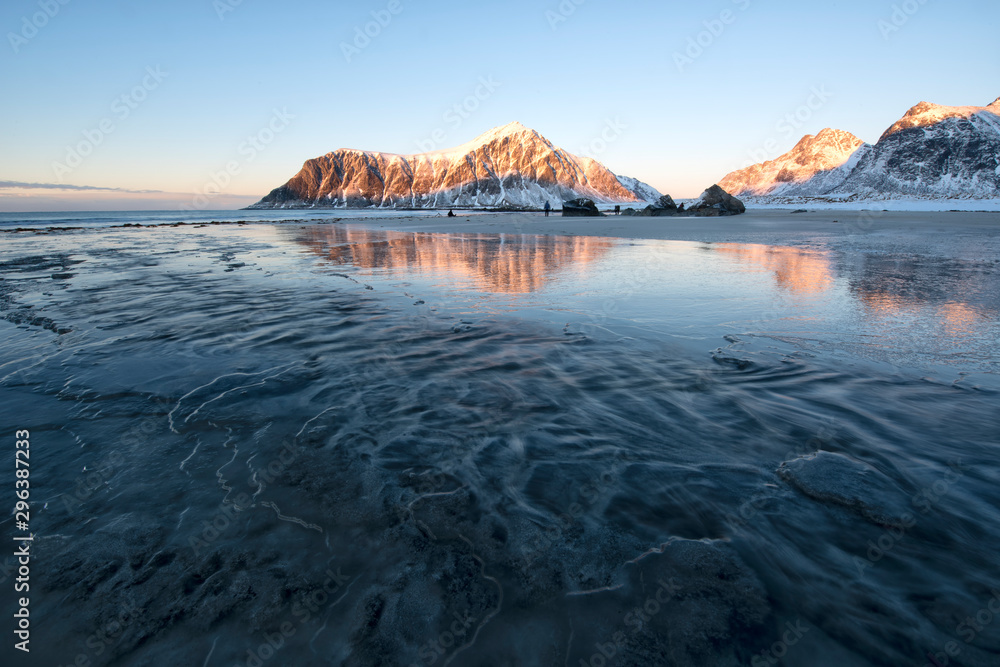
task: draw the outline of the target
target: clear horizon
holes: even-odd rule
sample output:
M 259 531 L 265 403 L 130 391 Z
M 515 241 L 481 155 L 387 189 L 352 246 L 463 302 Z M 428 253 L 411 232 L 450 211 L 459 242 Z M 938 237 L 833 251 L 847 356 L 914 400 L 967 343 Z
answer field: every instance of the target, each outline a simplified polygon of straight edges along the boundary
M 573 154 L 593 156 L 617 174 L 637 178 L 681 199 L 694 196 L 735 169 L 781 155 L 806 135 L 828 127 L 845 130 L 871 143 L 917 102 L 985 107 L 1000 95 L 1000 49 L 993 33 L 1000 11 L 990 2 L 843 2 L 834 7 L 732 0 L 676 6 L 649 2 L 556 1 L 538 4 L 515 0 L 499 12 L 488 6 L 439 1 L 430 7 L 399 0 L 375 0 L 343 8 L 312 1 L 281 5 L 243 0 L 183 0 L 168 6 L 89 5 L 68 0 L 13 0 L 0 9 L 4 38 L 1 80 L 14 102 L 5 106 L 0 168 L 0 211 L 231 209 L 249 205 L 292 177 L 307 160 L 340 148 L 410 154 L 460 145 L 493 128 L 518 120 Z

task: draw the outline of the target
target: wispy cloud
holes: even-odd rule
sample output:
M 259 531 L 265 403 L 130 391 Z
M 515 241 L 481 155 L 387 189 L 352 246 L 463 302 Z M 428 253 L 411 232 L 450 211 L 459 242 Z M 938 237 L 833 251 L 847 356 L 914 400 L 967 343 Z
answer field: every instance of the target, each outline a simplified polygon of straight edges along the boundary
M 12 181 L 0 181 L 0 189 L 28 189 L 51 190 L 90 191 L 113 192 L 135 194 L 165 194 L 161 190 L 136 190 L 95 186 L 45 183 L 32 183 Z

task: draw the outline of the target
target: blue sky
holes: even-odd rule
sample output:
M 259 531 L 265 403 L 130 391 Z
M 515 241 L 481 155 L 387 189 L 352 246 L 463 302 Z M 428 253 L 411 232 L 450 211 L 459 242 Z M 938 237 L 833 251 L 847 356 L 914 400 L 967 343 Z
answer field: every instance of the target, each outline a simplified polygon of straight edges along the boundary
M 517 119 L 573 153 L 591 153 L 615 172 L 639 178 L 677 197 L 692 196 L 753 158 L 773 158 L 824 127 L 845 129 L 872 143 L 911 106 L 922 100 L 951 105 L 987 105 L 1000 95 L 1000 8 L 994 0 L 845 1 L 818 3 L 717 0 L 696 3 L 593 0 L 487 3 L 415 0 L 367 0 L 345 3 L 298 0 L 177 0 L 168 4 L 103 0 L 6 0 L 0 9 L 0 86 L 4 92 L 0 141 L 0 210 L 48 210 L 82 208 L 231 208 L 252 202 L 292 176 L 305 160 L 345 146 L 405 154 L 460 144 L 491 128 Z M 57 184 L 106 190 L 34 188 L 23 184 Z M 367 27 L 373 38 L 354 40 Z

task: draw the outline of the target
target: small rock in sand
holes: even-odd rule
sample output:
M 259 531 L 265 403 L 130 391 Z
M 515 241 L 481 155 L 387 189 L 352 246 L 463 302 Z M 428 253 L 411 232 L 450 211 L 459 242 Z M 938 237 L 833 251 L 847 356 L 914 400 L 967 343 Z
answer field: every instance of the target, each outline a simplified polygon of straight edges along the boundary
M 785 462 L 776 470 L 779 476 L 805 495 L 818 501 L 842 506 L 854 510 L 872 522 L 884 526 L 898 526 L 903 524 L 901 518 L 910 511 L 904 491 L 886 475 L 868 464 L 838 453 L 821 451 L 812 455 Z

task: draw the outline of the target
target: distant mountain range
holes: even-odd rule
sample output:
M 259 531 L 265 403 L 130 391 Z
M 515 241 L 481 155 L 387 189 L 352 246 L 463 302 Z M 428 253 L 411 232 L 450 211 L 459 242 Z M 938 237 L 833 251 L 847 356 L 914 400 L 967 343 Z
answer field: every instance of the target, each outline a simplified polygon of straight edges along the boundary
M 255 209 L 341 207 L 362 208 L 541 207 L 548 201 L 557 209 L 566 199 L 587 198 L 603 204 L 629 204 L 658 200 L 661 195 L 655 188 L 631 178 L 617 176 L 596 160 L 574 155 L 554 145 L 537 132 L 516 122 L 493 130 L 458 148 L 415 155 L 402 155 L 347 149 L 341 149 L 307 161 L 299 173 L 251 207 Z
M 829 129 L 804 137 L 792 150 L 776 159 L 730 173 L 718 183 L 725 190 L 751 204 L 769 204 L 806 199 L 849 201 L 897 199 L 1000 199 L 1000 102 L 999 98 L 987 107 L 950 107 L 921 102 L 887 130 L 875 145 L 868 144 L 847 132 Z
M 539 208 L 547 202 L 558 208 L 566 199 L 589 198 L 600 204 L 633 204 L 659 201 L 662 193 L 637 179 L 616 175 L 595 159 L 577 156 L 557 147 L 536 131 L 515 122 L 492 130 L 457 148 L 414 155 L 400 155 L 343 148 L 306 162 L 298 174 L 249 208 L 449 208 L 454 207 Z M 718 183 L 727 192 L 753 206 L 813 201 L 856 202 L 896 199 L 1000 199 L 1000 97 L 987 107 L 947 107 L 921 101 L 888 129 L 874 146 L 848 132 L 829 128 L 803 138 L 792 150 L 778 158 L 730 173 Z

